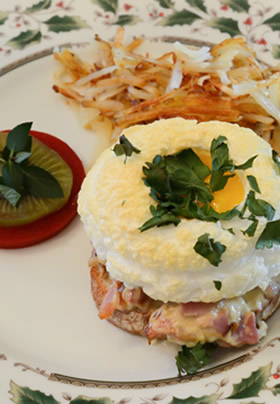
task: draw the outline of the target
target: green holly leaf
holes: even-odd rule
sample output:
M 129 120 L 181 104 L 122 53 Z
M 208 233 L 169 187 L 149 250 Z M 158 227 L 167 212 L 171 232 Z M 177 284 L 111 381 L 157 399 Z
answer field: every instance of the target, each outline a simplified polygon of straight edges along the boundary
M 59 32 L 68 32 L 74 30 L 78 30 L 84 28 L 88 28 L 89 26 L 87 23 L 78 16 L 65 16 L 61 17 L 56 15 L 52 17 L 48 20 L 43 22 L 48 26 L 49 31 L 58 33 Z
M 34 4 L 33 6 L 26 9 L 25 12 L 30 14 L 41 10 L 47 9 L 51 6 L 52 0 L 43 0 L 38 3 Z
M 226 399 L 232 399 L 247 398 L 259 396 L 258 395 L 260 391 L 266 388 L 266 384 L 270 376 L 271 372 L 271 362 L 269 365 L 262 367 L 255 371 L 251 373 L 249 377 L 244 379 L 239 383 L 233 385 L 233 391 L 231 395 Z
M 280 384 L 277 384 L 271 388 L 272 393 L 276 396 L 277 395 L 279 394 L 280 396 Z
M 13 38 L 6 44 L 15 49 L 22 49 L 29 45 L 31 45 L 35 43 L 39 43 L 41 41 L 42 35 L 40 31 L 38 30 L 29 30 L 19 34 L 19 35 Z
M 121 26 L 130 25 L 134 25 L 140 21 L 141 21 L 140 17 L 133 15 L 119 15 L 118 19 L 116 23 L 116 24 Z
M 207 10 L 204 4 L 204 1 L 202 0 L 186 0 L 189 5 L 200 10 L 204 12 L 207 12 Z
M 230 18 L 214 18 L 208 22 L 208 26 L 217 29 L 221 32 L 226 33 L 233 37 L 237 35 L 241 35 L 241 33 L 239 29 L 237 21 L 234 20 Z
M 162 8 L 164 8 L 168 9 L 174 7 L 174 1 L 170 0 L 157 0 Z
M 269 25 L 272 30 L 275 31 L 279 31 L 280 29 L 280 12 L 274 15 L 270 18 L 269 19 L 264 21 L 263 24 Z
M 202 18 L 200 16 L 188 10 L 183 10 L 178 12 L 174 12 L 174 13 L 162 19 L 158 24 L 159 25 L 167 26 L 184 25 L 190 25 L 195 21 Z
M 180 398 L 173 397 L 173 400 L 169 403 L 172 404 L 217 404 L 217 400 L 219 399 L 219 396 L 215 394 L 210 394 L 212 395 L 206 395 L 199 397 L 195 397 L 191 396 L 187 398 L 183 399 L 178 399 Z
M 233 10 L 237 12 L 248 12 L 250 7 L 248 1 L 249 0 L 220 0 L 222 4 L 227 5 Z
M 10 392 L 12 396 L 11 401 L 12 401 L 16 404 L 59 404 L 59 402 L 51 395 L 47 395 L 37 390 L 31 390 L 30 388 L 26 387 L 22 387 L 11 381 L 10 385 L 11 387 Z
M 1 12 L 0 10 L 0 25 L 3 25 L 7 19 L 9 14 L 8 10 L 7 12 Z
M 264 402 L 258 403 L 260 402 L 251 401 L 249 402 L 240 402 L 240 404 L 266 404 Z
M 84 396 L 78 396 L 78 397 L 71 401 L 70 404 L 111 404 L 113 403 L 111 399 L 106 397 L 98 398 L 91 398 Z
M 273 45 L 272 48 L 272 53 L 274 58 L 276 59 L 280 59 L 280 45 Z
M 118 6 L 118 0 L 91 0 L 93 4 L 95 4 L 101 7 L 104 11 L 109 12 L 113 12 L 111 13 L 117 14 Z

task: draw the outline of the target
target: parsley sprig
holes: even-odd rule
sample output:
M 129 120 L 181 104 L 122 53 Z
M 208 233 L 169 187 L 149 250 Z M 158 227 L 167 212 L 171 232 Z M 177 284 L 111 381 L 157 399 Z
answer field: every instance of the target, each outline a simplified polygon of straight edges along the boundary
M 119 143 L 115 144 L 113 150 L 117 157 L 118 156 L 125 155 L 125 164 L 127 160 L 127 157 L 130 157 L 132 154 L 133 153 L 139 154 L 141 151 L 134 146 L 125 136 L 126 135 L 121 135 L 119 139 Z
M 183 345 L 181 350 L 178 353 L 176 357 L 176 363 L 179 375 L 180 376 L 187 374 L 191 375 L 195 374 L 198 370 L 208 364 L 212 359 L 213 355 L 217 348 L 217 345 L 213 343 L 207 343 L 202 345 L 201 343 L 197 343 L 194 347 L 190 348 L 184 345 Z
M 203 221 L 216 222 L 219 220 L 228 221 L 239 215 L 240 211 L 235 207 L 227 211 L 219 213 L 210 205 L 212 200 L 214 199 L 213 192 L 219 191 L 225 187 L 229 178 L 235 175 L 234 170 L 245 170 L 252 167 L 254 161 L 257 156 L 253 156 L 244 163 L 240 165 L 235 165 L 229 157 L 229 152 L 226 137 L 220 136 L 211 143 L 210 153 L 212 158 L 212 164 L 211 171 L 208 167 L 191 148 L 185 149 L 176 154 L 164 156 L 156 155 L 152 162 L 147 162 L 143 169 L 144 176 L 143 180 L 145 185 L 150 188 L 150 196 L 157 202 L 156 206 L 150 206 L 150 211 L 153 216 L 140 227 L 141 233 L 156 226 L 158 227 L 169 224 L 178 225 L 183 218 L 190 219 L 195 218 Z M 210 239 L 208 234 L 203 234 L 198 240 L 194 247 L 195 251 L 207 259 L 213 265 L 217 266 L 221 261 L 221 257 L 227 247 L 211 238 Z M 250 176 L 250 181 L 257 187 L 256 182 Z
M 0 171 L 2 174 L 0 177 L 0 196 L 6 199 L 13 207 L 18 207 L 21 199 L 24 195 L 29 194 L 36 197 L 49 198 L 58 198 L 63 197 L 63 191 L 59 183 L 50 173 L 43 169 L 34 165 L 30 164 L 29 158 L 32 154 L 32 138 L 29 134 L 33 122 L 25 122 L 15 127 L 8 133 L 5 147 L 0 152 Z

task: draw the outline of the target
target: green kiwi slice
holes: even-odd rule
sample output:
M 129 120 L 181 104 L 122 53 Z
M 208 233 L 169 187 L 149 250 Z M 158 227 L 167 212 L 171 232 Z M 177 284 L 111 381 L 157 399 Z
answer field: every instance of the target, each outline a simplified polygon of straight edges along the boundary
M 17 208 L 12 206 L 5 198 L 0 197 L 0 226 L 5 227 L 17 226 L 29 223 L 58 210 L 63 207 L 69 198 L 71 192 L 73 181 L 73 177 L 72 170 L 59 154 L 35 138 L 33 136 L 32 141 L 32 154 L 29 158 L 30 164 L 35 165 L 44 169 L 54 176 L 61 185 L 64 197 L 54 199 L 50 198 L 41 198 L 30 195 L 23 195 Z M 3 150 L 6 143 L 7 133 L 0 133 L 0 150 Z M 0 175 L 2 166 L 0 162 Z

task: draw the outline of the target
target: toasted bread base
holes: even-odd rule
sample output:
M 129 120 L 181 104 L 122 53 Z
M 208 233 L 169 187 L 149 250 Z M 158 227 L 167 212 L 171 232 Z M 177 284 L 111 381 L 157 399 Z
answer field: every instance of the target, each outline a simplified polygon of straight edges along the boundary
M 150 309 L 144 311 L 137 307 L 129 310 L 125 310 L 115 309 L 107 320 L 114 325 L 119 328 L 132 334 L 147 337 L 147 333 L 149 325 L 150 317 L 154 310 Z M 91 278 L 91 289 L 92 295 L 98 309 L 100 309 L 100 307 L 106 294 L 112 286 L 113 281 L 106 270 L 106 267 L 97 260 L 91 260 L 91 272 L 90 270 Z M 266 320 L 273 314 L 280 304 L 280 290 L 277 294 L 270 298 L 269 303 L 257 316 L 259 320 Z M 168 334 L 164 337 L 168 339 Z

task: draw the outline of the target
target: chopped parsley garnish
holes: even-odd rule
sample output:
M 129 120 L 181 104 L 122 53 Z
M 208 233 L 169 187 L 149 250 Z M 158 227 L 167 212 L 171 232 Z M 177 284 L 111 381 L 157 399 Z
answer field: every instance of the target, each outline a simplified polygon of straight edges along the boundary
M 251 188 L 255 191 L 259 193 L 261 193 L 260 189 L 258 185 L 257 179 L 253 176 L 252 175 L 248 175 L 247 178 L 250 184 Z
M 246 210 L 247 207 L 249 211 L 250 211 L 252 215 L 257 216 L 262 216 L 268 219 L 268 220 L 272 220 L 274 216 L 275 212 L 275 209 L 267 202 L 261 199 L 256 199 L 255 196 L 255 192 L 251 190 L 248 194 L 244 205 L 239 217 L 243 218 L 243 216 Z
M 217 290 L 220 291 L 222 287 L 222 282 L 217 280 L 213 280 L 214 285 Z
M 279 169 L 280 167 L 280 163 L 279 156 L 277 151 L 273 150 L 272 153 L 272 158 L 274 162 L 275 162 Z
M 33 122 L 27 122 L 19 125 L 14 128 L 8 133 L 6 145 L 0 153 L 0 169 L 2 173 L 0 177 L 0 196 L 6 199 L 13 207 L 18 207 L 21 198 L 25 193 L 36 197 L 49 198 L 58 198 L 63 197 L 63 191 L 57 180 L 47 171 L 30 163 L 29 158 L 32 154 L 32 138 L 29 134 Z
M 247 218 L 253 222 L 248 226 L 248 228 L 246 230 L 242 231 L 244 235 L 248 235 L 249 237 L 253 237 L 257 228 L 258 224 L 258 221 L 254 215 L 251 215 Z
M 125 136 L 126 135 L 121 135 L 119 139 L 119 143 L 114 146 L 113 150 L 117 157 L 118 156 L 124 155 L 126 156 L 125 161 L 126 163 L 127 157 L 130 157 L 132 154 L 133 153 L 139 154 L 141 151 L 134 146 L 132 144 Z
M 245 170 L 252 167 L 254 161 L 257 156 L 253 156 L 241 165 L 235 165 L 229 157 L 229 152 L 226 137 L 220 136 L 212 141 L 210 150 L 212 165 L 211 170 L 190 147 L 175 154 L 166 156 L 156 155 L 152 162 L 147 162 L 143 169 L 144 176 L 143 180 L 145 185 L 150 188 L 150 195 L 157 204 L 149 207 L 152 217 L 140 227 L 140 231 L 145 231 L 152 228 L 172 224 L 177 226 L 183 218 L 188 219 L 195 218 L 202 221 L 215 222 L 220 220 L 228 221 L 239 215 L 240 211 L 235 207 L 227 211 L 219 213 L 210 205 L 214 197 L 212 193 L 221 190 L 225 187 L 229 178 L 234 176 L 234 170 Z M 226 247 L 219 243 L 203 235 L 198 240 L 194 247 L 195 251 L 207 259 L 215 266 L 221 262 L 221 256 Z M 257 188 L 256 182 L 249 176 L 253 187 Z M 261 201 L 262 209 L 266 209 Z M 252 205 L 251 199 L 247 204 Z
M 202 345 L 201 343 L 197 343 L 194 347 L 190 348 L 184 345 L 182 347 L 181 351 L 179 351 L 176 357 L 176 363 L 179 375 L 180 376 L 187 374 L 191 375 L 195 374 L 198 370 L 208 364 L 212 359 L 213 355 L 217 348 L 217 345 L 213 343 L 207 343 Z
M 275 220 L 277 221 L 269 222 L 267 223 L 265 228 L 261 234 L 256 244 L 256 249 L 272 248 L 274 244 L 280 244 L 280 220 Z
M 199 237 L 194 247 L 194 250 L 199 254 L 208 260 L 212 265 L 217 266 L 218 266 L 221 261 L 221 257 L 224 252 L 225 252 L 226 248 L 226 246 L 217 241 L 216 243 L 213 238 L 210 238 L 208 233 L 206 233 Z

